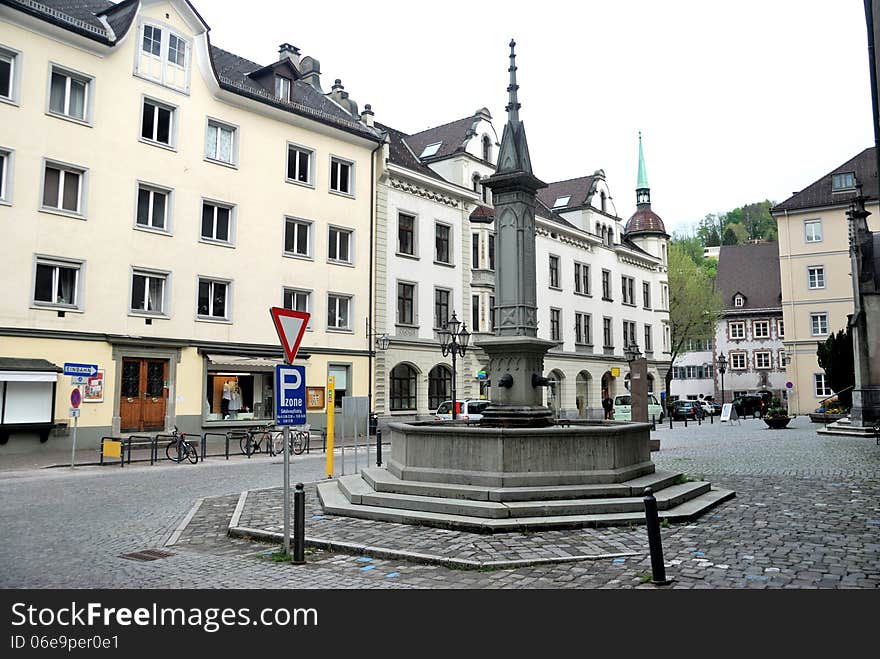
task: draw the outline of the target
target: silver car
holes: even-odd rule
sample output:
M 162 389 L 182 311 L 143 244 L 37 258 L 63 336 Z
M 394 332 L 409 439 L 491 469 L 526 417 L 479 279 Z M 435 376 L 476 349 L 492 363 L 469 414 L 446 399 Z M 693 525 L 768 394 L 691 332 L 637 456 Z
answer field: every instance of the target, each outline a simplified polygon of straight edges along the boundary
M 456 420 L 469 421 L 476 421 L 481 419 L 483 415 L 482 412 L 490 405 L 490 401 L 486 400 L 477 400 L 469 399 L 467 400 L 458 400 L 456 410 Z M 435 420 L 447 421 L 452 420 L 452 401 L 448 400 L 441 403 L 438 407 L 435 414 Z

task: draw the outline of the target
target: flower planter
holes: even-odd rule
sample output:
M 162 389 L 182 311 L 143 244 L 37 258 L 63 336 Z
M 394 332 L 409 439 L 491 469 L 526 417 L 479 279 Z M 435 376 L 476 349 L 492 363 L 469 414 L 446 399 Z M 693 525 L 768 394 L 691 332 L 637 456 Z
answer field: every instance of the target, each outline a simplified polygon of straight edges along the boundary
M 770 429 L 782 429 L 786 428 L 790 421 L 792 417 L 785 416 L 781 417 L 777 416 L 778 417 L 764 417 L 764 420 Z

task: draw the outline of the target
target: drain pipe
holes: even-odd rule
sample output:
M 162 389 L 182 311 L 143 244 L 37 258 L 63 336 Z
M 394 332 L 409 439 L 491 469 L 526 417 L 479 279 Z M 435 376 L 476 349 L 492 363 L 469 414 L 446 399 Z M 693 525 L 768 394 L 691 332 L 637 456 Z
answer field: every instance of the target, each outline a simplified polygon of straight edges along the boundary
M 384 139 L 371 151 L 370 204 L 370 247 L 369 270 L 368 317 L 367 339 L 368 343 L 368 410 L 371 415 L 373 411 L 372 401 L 373 381 L 373 332 L 373 317 L 374 261 L 375 208 L 376 204 L 375 161 L 377 151 L 385 145 Z

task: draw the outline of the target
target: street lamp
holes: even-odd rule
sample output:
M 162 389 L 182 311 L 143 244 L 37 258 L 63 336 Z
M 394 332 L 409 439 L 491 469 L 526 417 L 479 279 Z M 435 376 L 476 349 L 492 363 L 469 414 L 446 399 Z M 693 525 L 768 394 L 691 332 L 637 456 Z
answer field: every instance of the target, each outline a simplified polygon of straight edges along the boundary
M 728 361 L 722 352 L 717 359 L 717 367 L 719 372 L 721 376 L 721 392 L 722 400 L 721 402 L 723 406 L 725 400 L 724 385 L 724 373 L 725 373 Z
M 448 320 L 444 329 L 439 331 L 442 354 L 444 358 L 451 355 L 452 359 L 452 419 L 456 420 L 456 362 L 457 356 L 464 357 L 467 349 L 470 337 L 470 333 L 466 330 L 466 325 L 457 319 L 454 311 L 452 317 Z
M 632 364 L 631 363 L 637 359 L 641 358 L 641 352 L 637 343 L 631 343 L 625 347 L 624 351 L 624 355 L 628 363 Z

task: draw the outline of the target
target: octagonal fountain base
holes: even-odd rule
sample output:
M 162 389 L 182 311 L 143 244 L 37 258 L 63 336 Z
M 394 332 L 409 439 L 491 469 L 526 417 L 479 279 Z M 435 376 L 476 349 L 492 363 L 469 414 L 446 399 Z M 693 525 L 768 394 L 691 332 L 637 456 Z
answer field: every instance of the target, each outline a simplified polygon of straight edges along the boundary
M 641 523 L 644 519 L 643 493 L 647 486 L 653 489 L 661 516 L 671 521 L 689 520 L 734 495 L 734 491 L 717 488 L 705 481 L 690 481 L 682 473 L 658 472 L 650 458 L 650 425 L 643 423 L 582 421 L 565 427 L 523 428 L 491 428 L 444 423 L 390 423 L 392 454 L 386 468 L 367 468 L 356 474 L 319 484 L 318 493 L 325 513 L 370 519 L 486 532 Z

